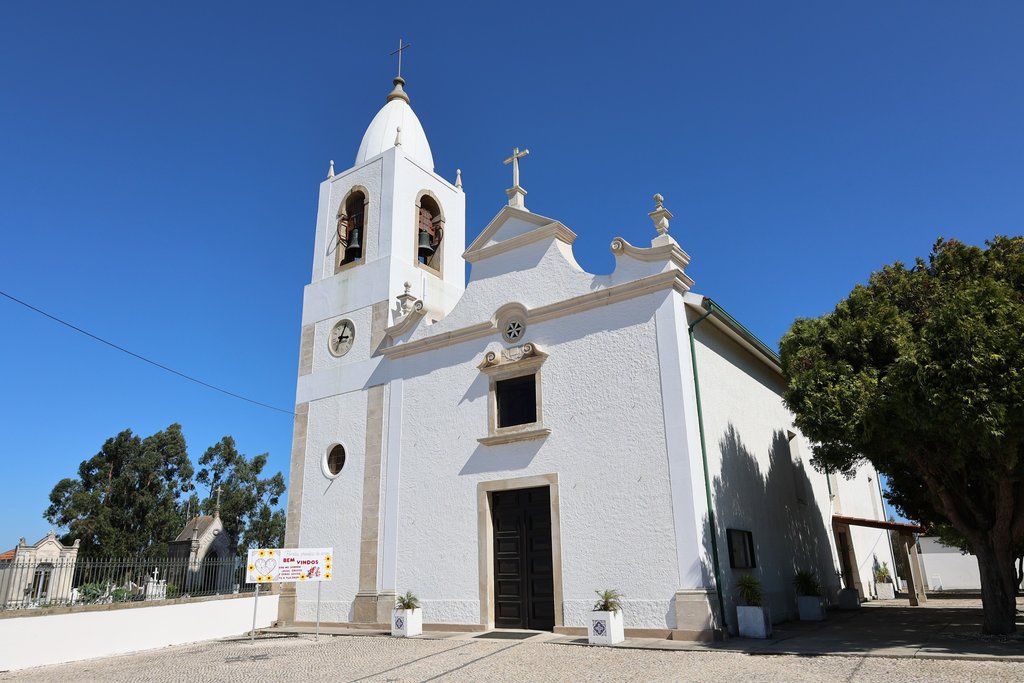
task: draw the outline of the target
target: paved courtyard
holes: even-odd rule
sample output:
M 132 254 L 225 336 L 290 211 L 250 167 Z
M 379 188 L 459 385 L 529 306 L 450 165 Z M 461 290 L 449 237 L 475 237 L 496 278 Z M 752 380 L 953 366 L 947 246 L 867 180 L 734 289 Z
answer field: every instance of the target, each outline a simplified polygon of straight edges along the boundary
M 978 602 L 932 601 L 930 606 L 912 610 L 900 603 L 865 607 L 854 613 L 832 613 L 825 624 L 783 624 L 772 641 L 734 639 L 711 647 L 673 641 L 629 640 L 626 647 L 600 648 L 578 645 L 580 639 L 544 633 L 522 640 L 481 639 L 475 634 L 427 634 L 424 638 L 402 639 L 370 635 L 322 635 L 317 643 L 311 635 L 277 632 L 261 635 L 253 645 L 246 639 L 221 640 L 0 675 L 1 681 L 273 681 L 277 680 L 400 683 L 437 681 L 466 682 L 585 681 L 708 681 L 713 683 L 748 681 L 835 681 L 880 682 L 917 681 L 966 683 L 972 681 L 1024 681 L 1024 639 L 985 639 L 977 636 Z
M 253 646 L 246 640 L 218 641 L 0 675 L 0 681 L 105 681 L 116 682 L 179 681 L 333 681 L 399 683 L 438 681 L 492 682 L 671 681 L 741 682 L 746 681 L 894 682 L 898 681 L 951 682 L 1024 680 L 1024 665 L 1019 662 L 927 660 L 863 657 L 756 655 L 728 651 L 710 652 L 596 648 L 556 644 L 538 639 L 519 641 L 486 640 L 464 637 L 445 639 L 400 639 L 361 636 L 322 636 L 318 643 L 308 636 L 274 636 L 258 639 Z

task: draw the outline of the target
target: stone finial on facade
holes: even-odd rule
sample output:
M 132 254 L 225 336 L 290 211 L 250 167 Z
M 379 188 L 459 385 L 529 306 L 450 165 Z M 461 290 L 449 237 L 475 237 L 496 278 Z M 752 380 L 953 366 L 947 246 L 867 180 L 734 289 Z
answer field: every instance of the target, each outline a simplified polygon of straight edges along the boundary
M 655 202 L 655 210 L 648 214 L 654 224 L 659 235 L 667 235 L 669 228 L 669 219 L 673 218 L 673 214 L 663 206 L 664 198 L 659 194 L 655 194 L 653 198 Z
M 404 293 L 397 297 L 402 315 L 407 315 L 412 311 L 417 300 L 417 298 L 411 294 L 411 284 L 408 282 L 404 282 Z
M 455 187 L 459 188 L 463 187 L 462 183 L 461 170 L 457 168 L 456 175 L 455 183 Z
M 400 126 L 398 126 L 396 131 L 395 146 L 398 147 L 402 145 L 401 138 L 401 134 L 402 130 Z
M 333 178 L 335 175 L 334 165 L 334 161 L 335 160 L 331 159 L 329 164 L 329 168 L 327 176 L 328 179 Z

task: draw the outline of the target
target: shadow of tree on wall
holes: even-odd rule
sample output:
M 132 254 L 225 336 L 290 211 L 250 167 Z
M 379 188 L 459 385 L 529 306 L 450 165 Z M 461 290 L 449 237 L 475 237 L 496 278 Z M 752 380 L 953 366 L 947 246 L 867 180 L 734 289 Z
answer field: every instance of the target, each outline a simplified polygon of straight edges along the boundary
M 722 587 L 726 608 L 726 622 L 734 628 L 737 597 L 735 581 L 738 574 L 749 571 L 760 579 L 764 589 L 765 603 L 770 609 L 774 621 L 796 618 L 796 604 L 793 580 L 796 570 L 807 569 L 815 572 L 828 599 L 838 590 L 838 580 L 822 509 L 828 510 L 829 502 L 824 501 L 819 505 L 802 459 L 793 457 L 786 432 L 775 430 L 771 443 L 759 446 L 767 453 L 768 471 L 763 471 L 756 455 L 743 441 L 731 422 L 718 442 L 722 458 L 720 474 L 712 481 L 712 496 L 715 514 Z M 727 529 L 738 529 L 752 532 L 756 567 L 749 570 L 731 568 Z

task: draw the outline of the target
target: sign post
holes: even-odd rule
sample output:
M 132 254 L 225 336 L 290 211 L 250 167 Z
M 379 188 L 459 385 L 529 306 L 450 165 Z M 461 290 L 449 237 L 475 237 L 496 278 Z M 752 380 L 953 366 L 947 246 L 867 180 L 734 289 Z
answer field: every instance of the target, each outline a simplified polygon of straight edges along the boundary
M 321 582 L 332 580 L 333 570 L 333 548 L 299 548 L 295 549 L 248 549 L 246 583 L 256 583 L 253 621 L 252 640 L 254 640 L 257 615 L 256 606 L 261 585 L 265 583 L 283 582 L 301 583 L 309 581 L 317 582 L 316 632 L 315 637 L 319 639 Z
M 254 644 L 255 632 L 257 617 L 258 598 L 261 584 L 257 583 L 256 586 L 254 598 L 254 603 L 253 620 L 251 634 L 251 644 Z

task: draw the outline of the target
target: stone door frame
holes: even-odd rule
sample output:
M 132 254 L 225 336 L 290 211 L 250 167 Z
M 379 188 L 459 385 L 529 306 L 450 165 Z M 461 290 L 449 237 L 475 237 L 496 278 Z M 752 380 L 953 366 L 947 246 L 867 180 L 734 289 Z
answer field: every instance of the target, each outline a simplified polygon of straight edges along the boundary
M 558 477 L 557 473 L 479 482 L 477 486 L 480 622 L 488 629 L 494 629 L 495 623 L 494 552 L 491 492 L 544 487 L 549 489 L 551 524 L 551 541 L 554 605 L 554 625 L 556 630 L 563 625 L 563 586 L 561 552 Z

